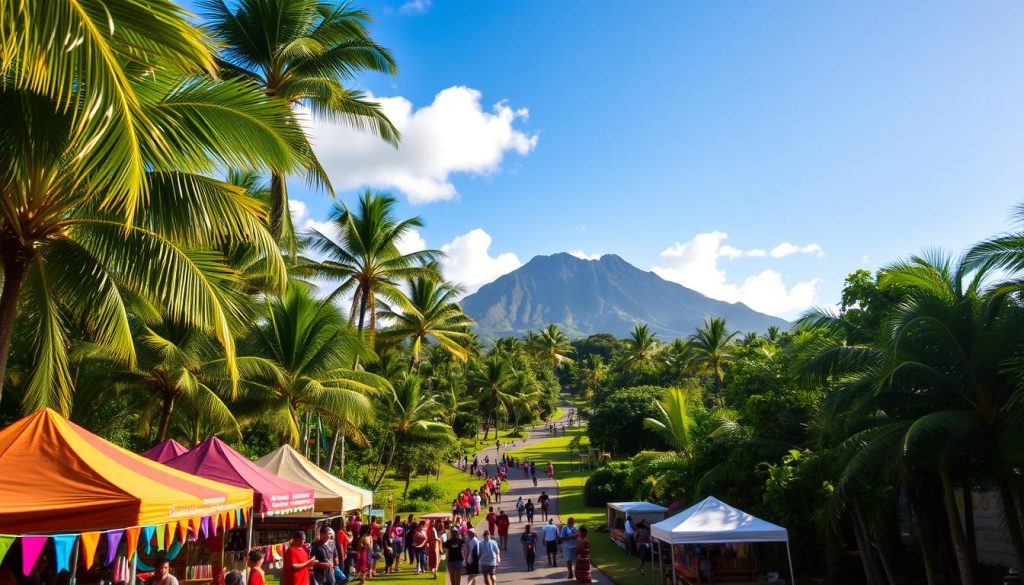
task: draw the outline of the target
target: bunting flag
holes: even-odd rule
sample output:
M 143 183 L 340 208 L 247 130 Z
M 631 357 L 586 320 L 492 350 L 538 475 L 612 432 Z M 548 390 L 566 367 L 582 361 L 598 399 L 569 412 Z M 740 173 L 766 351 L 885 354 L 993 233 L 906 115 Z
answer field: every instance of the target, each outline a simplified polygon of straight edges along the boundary
M 140 527 L 134 527 L 125 529 L 126 557 L 130 562 L 134 557 L 137 551 L 139 537 L 141 529 Z
M 201 519 L 197 517 L 189 519 L 189 527 L 191 532 L 194 539 L 198 540 L 200 532 Z
M 173 544 L 176 531 L 176 524 L 172 522 L 165 525 L 164 529 L 165 533 L 165 543 L 168 548 Z
M 107 548 L 105 557 L 104 566 L 112 564 L 116 556 L 119 545 L 123 535 L 123 531 L 115 530 L 106 533 L 106 540 Z
M 64 570 L 68 570 L 71 556 L 73 548 L 78 538 L 78 534 L 62 534 L 53 536 L 54 544 L 54 552 L 56 564 L 56 568 L 58 573 Z
M 84 567 L 88 570 L 92 568 L 95 558 L 95 554 L 97 550 L 101 533 L 99 532 L 85 532 L 80 535 L 81 541 L 81 555 L 84 561 Z
M 215 537 L 218 533 L 218 529 L 219 515 L 216 514 L 209 517 L 209 521 L 210 535 Z
M 210 534 L 210 517 L 206 516 L 203 516 L 200 521 L 200 531 L 203 538 L 207 538 Z
M 245 508 L 247 509 L 242 509 L 242 517 L 245 524 L 248 525 L 249 522 L 251 518 L 250 519 L 251 513 L 251 509 L 249 508 Z
M 156 526 L 143 526 L 141 533 L 141 541 L 144 545 L 143 552 L 148 555 L 151 553 L 154 534 L 156 531 Z
M 177 533 L 179 542 L 184 544 L 187 539 L 187 521 L 178 521 L 177 526 Z
M 161 551 L 167 550 L 167 525 L 164 526 L 156 527 L 156 550 Z
M 234 529 L 236 525 L 235 522 L 235 516 L 233 512 L 225 512 L 226 520 L 225 525 L 228 530 Z
M 242 509 L 237 509 L 234 511 L 235 517 L 235 527 L 239 527 L 243 525 L 242 513 Z
M 28 576 L 34 567 L 41 553 L 49 538 L 48 536 L 21 536 L 22 556 L 22 567 L 24 576 Z
M 9 550 L 15 541 L 17 537 L 8 535 L 0 535 L 0 562 L 2 562 L 6 555 Z

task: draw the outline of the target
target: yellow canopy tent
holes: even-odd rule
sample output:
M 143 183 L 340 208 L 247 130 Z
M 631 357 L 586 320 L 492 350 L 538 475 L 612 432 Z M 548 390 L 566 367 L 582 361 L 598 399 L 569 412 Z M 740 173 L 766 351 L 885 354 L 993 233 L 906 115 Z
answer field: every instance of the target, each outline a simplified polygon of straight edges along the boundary
M 312 487 L 315 491 L 315 512 L 343 512 L 361 509 L 372 504 L 373 500 L 372 491 L 352 485 L 324 471 L 288 445 L 284 445 L 255 462 L 257 465 L 277 475 L 299 484 Z
M 179 524 L 198 526 L 203 519 L 246 509 L 252 506 L 252 490 L 212 481 L 170 468 L 113 445 L 64 418 L 53 410 L 44 409 L 28 416 L 0 431 L 0 475 L 3 479 L 0 501 L 0 534 L 38 534 L 43 533 L 101 531 L 131 527 Z

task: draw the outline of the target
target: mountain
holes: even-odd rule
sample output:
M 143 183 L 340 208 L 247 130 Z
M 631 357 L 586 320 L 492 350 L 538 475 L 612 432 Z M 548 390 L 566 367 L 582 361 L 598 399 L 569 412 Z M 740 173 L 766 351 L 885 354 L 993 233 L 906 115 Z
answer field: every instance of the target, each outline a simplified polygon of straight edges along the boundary
M 690 336 L 709 317 L 723 317 L 732 330 L 764 332 L 770 325 L 786 329 L 792 325 L 785 320 L 757 312 L 742 303 L 730 303 L 712 299 L 678 284 L 665 280 L 653 272 L 640 270 L 616 255 L 608 254 L 597 260 L 584 260 L 565 253 L 537 257 L 518 269 L 501 277 L 461 300 L 464 311 L 476 320 L 482 338 L 518 335 L 556 323 L 573 338 L 604 332 L 626 337 L 637 323 L 645 323 L 664 341 Z

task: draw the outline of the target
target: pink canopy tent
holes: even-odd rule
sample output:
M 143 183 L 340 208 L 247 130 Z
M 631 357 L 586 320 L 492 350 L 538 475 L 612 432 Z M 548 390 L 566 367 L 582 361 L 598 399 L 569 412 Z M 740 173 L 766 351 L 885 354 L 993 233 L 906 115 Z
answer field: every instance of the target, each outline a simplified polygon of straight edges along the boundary
M 259 467 L 216 437 L 210 437 L 189 451 L 164 463 L 170 467 L 209 479 L 236 486 L 249 488 L 254 491 L 253 511 L 260 514 L 283 514 L 312 508 L 314 503 L 314 491 L 311 487 L 299 485 L 271 473 Z
M 164 463 L 187 452 L 188 449 L 173 439 L 166 439 L 141 454 L 142 456 L 159 463 Z

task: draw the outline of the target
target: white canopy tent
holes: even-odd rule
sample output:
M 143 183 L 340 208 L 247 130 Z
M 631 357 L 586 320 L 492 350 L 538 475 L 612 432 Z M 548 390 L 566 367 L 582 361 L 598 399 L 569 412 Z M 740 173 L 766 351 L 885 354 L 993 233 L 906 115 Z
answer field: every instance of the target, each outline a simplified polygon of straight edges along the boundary
M 631 517 L 634 530 L 641 520 L 651 524 L 664 519 L 667 508 L 650 502 L 642 501 L 633 501 L 629 502 L 613 502 L 607 504 L 606 517 L 606 523 L 613 540 L 621 546 L 626 546 L 624 535 L 620 535 L 623 541 L 617 540 L 616 533 L 621 532 L 621 526 L 627 517 Z
M 713 497 L 709 497 L 701 502 L 681 512 L 651 526 L 652 538 L 669 544 L 673 551 L 676 544 L 748 543 L 755 542 L 785 542 L 790 571 L 790 583 L 795 583 L 787 529 L 760 519 L 733 507 Z M 674 582 L 676 576 L 674 556 L 670 555 Z

